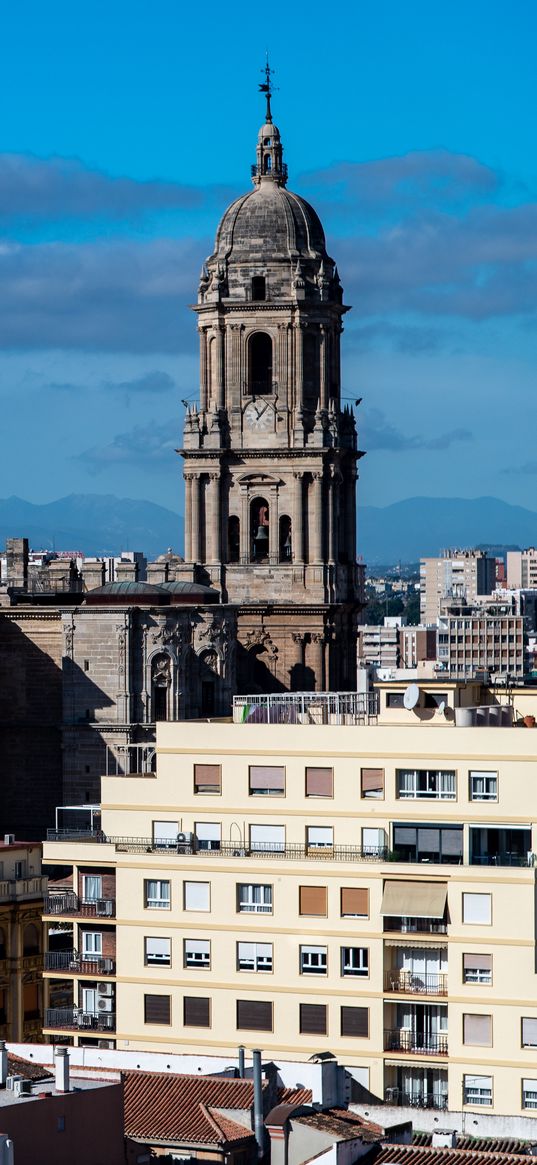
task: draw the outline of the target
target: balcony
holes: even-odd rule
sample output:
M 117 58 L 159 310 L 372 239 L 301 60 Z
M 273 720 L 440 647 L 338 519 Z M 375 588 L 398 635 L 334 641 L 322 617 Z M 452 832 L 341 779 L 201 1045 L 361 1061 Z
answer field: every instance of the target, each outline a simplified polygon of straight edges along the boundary
M 80 1008 L 68 1007 L 66 1008 L 46 1009 L 44 1027 L 48 1029 L 60 1029 L 77 1031 L 81 1029 L 87 1029 L 99 1031 L 109 1031 L 115 1029 L 115 1014 L 109 1011 L 97 1012 L 90 1012 L 84 1011 Z
M 191 842 L 181 841 L 175 844 L 163 846 L 162 842 L 151 839 L 128 837 L 110 837 L 102 839 L 115 845 L 116 852 L 139 853 L 158 853 L 161 857 L 166 854 L 196 855 L 199 851 L 204 859 L 235 858 L 276 859 L 347 862 L 364 861 L 386 861 L 388 856 L 388 848 L 384 846 L 307 846 L 300 843 L 277 843 L 272 844 L 233 842 L 220 842 L 218 848 L 201 849 L 196 838 L 192 836 Z
M 388 1029 L 384 1031 L 384 1050 L 391 1052 L 440 1056 L 448 1056 L 448 1039 L 447 1034 L 429 1035 L 414 1030 L 400 1029 Z
M 402 1107 L 406 1107 L 422 1109 L 432 1109 L 440 1111 L 446 1111 L 448 1107 L 448 1099 L 447 1094 L 434 1092 L 410 1091 L 403 1090 L 397 1087 L 386 1087 L 384 1097 L 385 1103 Z
M 437 973 L 422 974 L 396 969 L 384 972 L 384 988 L 386 992 L 394 992 L 406 994 L 421 994 L 437 996 L 444 996 L 448 994 L 447 979 L 447 974 Z
M 74 950 L 46 952 L 44 958 L 44 970 L 52 972 L 94 976 L 99 975 L 115 975 L 116 964 L 114 958 L 85 956 Z
M 21 967 L 23 972 L 32 972 L 36 971 L 41 972 L 43 969 L 43 954 L 39 952 L 40 953 L 23 954 L 21 961 Z
M 374 723 L 378 719 L 379 703 L 379 692 L 367 693 L 350 692 L 334 693 L 297 692 L 289 694 L 282 694 L 233 696 L 233 722 L 238 723 L 289 724 L 332 724 L 337 725 Z
M 413 934 L 447 934 L 447 923 L 445 920 L 414 917 L 392 917 L 386 916 L 384 919 L 384 931 L 388 933 Z
M 88 899 L 82 898 L 72 892 L 48 895 L 44 899 L 44 915 L 59 915 L 78 916 L 88 918 L 115 918 L 116 904 L 115 899 L 110 898 Z
M 43 898 L 47 890 L 48 882 L 47 876 L 37 876 L 12 880 L 0 880 L 0 903 L 11 902 L 16 902 Z

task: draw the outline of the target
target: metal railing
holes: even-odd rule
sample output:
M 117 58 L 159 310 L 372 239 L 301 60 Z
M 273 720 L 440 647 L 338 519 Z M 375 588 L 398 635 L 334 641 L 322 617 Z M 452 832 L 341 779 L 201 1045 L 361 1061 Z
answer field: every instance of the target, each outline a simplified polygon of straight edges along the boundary
M 81 1028 L 87 1028 L 95 1030 L 115 1030 L 115 1013 L 106 1011 L 100 1012 L 87 1012 L 77 1007 L 46 1009 L 44 1028 L 69 1029 L 77 1030 Z
M 407 1029 L 386 1029 L 384 1033 L 384 1050 L 417 1054 L 448 1056 L 448 1039 L 447 1034 L 430 1035 Z
M 111 975 L 115 973 L 115 959 L 108 957 L 98 956 L 94 958 L 89 955 L 84 955 L 74 949 L 70 950 L 45 952 L 44 961 L 44 970 L 66 972 L 92 976 L 99 975 Z
M 221 842 L 218 848 L 200 849 L 195 839 L 192 843 L 181 842 L 165 846 L 160 842 L 150 839 L 114 836 L 106 839 L 109 843 L 114 844 L 117 851 L 122 852 L 167 854 L 194 855 L 199 854 L 204 858 L 234 858 L 279 859 L 352 862 L 357 861 L 386 861 L 388 854 L 387 847 L 340 846 L 314 847 L 304 845 L 300 843 L 290 843 L 267 845 L 236 842 Z
M 233 719 L 235 723 L 294 724 L 348 724 L 355 725 L 368 723 L 377 718 L 379 709 L 379 694 L 375 692 L 344 692 L 340 693 L 324 692 L 299 692 L 287 694 L 280 694 L 235 696 L 233 700 Z
M 43 896 L 47 888 L 48 882 L 47 876 L 36 876 L 34 877 L 27 877 L 14 880 L 0 880 L 0 901 L 18 901 L 39 898 Z
M 97 841 L 100 831 L 96 829 L 55 828 L 47 828 L 47 841 L 71 841 L 78 842 Z
M 36 953 L 23 955 L 21 959 L 21 969 L 25 972 L 34 971 L 43 969 L 43 953 L 40 952 Z
M 81 898 L 73 892 L 69 892 L 47 895 L 44 900 L 44 913 L 48 915 L 77 915 L 85 917 L 104 919 L 115 917 L 116 907 L 116 899 L 108 898 L 91 899 Z
M 384 932 L 389 933 L 412 934 L 416 933 L 427 934 L 447 934 L 447 924 L 444 920 L 408 917 L 384 916 Z
M 423 1109 L 432 1109 L 443 1111 L 447 1110 L 448 1106 L 448 1099 L 447 1094 L 432 1092 L 412 1091 L 408 1091 L 395 1087 L 386 1087 L 384 1097 L 385 1103 L 395 1105 L 399 1107 L 407 1107 Z
M 447 975 L 441 973 L 423 974 L 395 969 L 384 972 L 384 989 L 388 992 L 396 992 L 410 994 L 447 995 L 448 991 L 448 984 Z

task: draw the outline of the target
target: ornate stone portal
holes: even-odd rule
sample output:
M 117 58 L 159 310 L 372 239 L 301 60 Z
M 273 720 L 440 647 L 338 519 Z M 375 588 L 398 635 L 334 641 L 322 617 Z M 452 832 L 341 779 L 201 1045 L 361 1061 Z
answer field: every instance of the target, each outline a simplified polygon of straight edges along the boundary
M 323 229 L 314 208 L 286 188 L 287 177 L 279 131 L 272 120 L 268 74 L 266 119 L 258 134 L 256 163 L 252 169 L 254 189 L 228 207 L 217 230 L 215 249 L 202 269 L 196 308 L 200 341 L 200 402 L 187 410 L 184 433 L 185 519 L 185 557 L 193 576 L 220 588 L 223 602 L 239 604 L 239 690 L 355 688 L 356 624 L 361 598 L 361 573 L 356 564 L 356 431 L 352 409 L 341 406 L 340 371 L 340 339 L 345 308 L 336 265 L 327 254 Z

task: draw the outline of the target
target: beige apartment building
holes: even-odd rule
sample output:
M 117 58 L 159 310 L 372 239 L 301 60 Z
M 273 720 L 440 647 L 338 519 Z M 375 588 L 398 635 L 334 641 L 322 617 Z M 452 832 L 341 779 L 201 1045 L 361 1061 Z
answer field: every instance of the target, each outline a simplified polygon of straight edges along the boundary
M 480 550 L 454 550 L 446 550 L 440 557 L 425 557 L 420 560 L 420 618 L 422 624 L 433 624 L 446 609 L 445 604 L 454 601 L 460 604 L 471 606 L 483 596 L 492 594 L 496 583 L 496 560 Z
M 537 548 L 531 547 L 523 550 L 507 552 L 507 587 L 514 589 L 537 589 Z
M 522 678 L 525 672 L 524 616 L 510 613 L 509 608 L 498 604 L 496 610 L 489 608 L 479 613 L 474 610 L 463 608 L 452 614 L 444 614 L 439 617 L 437 625 L 437 661 L 452 677 L 461 679 L 474 676 L 478 671 L 487 671 L 496 675 L 508 675 L 513 678 Z
M 45 1026 L 49 1038 L 81 1044 L 232 1055 L 238 1043 L 263 1047 L 265 1057 L 304 1059 L 330 1049 L 376 1095 L 393 1103 L 501 1114 L 537 1114 L 537 1015 L 535 905 L 535 738 L 518 723 L 536 701 L 534 693 L 516 692 L 510 706 L 475 685 L 428 684 L 411 709 L 404 707 L 404 685 L 381 684 L 373 695 L 311 694 L 236 699 L 235 722 L 159 724 L 156 771 L 102 779 L 102 833 L 46 843 L 46 860 L 73 872 L 73 891 L 48 897 L 45 921 L 73 925 L 72 950 L 45 955 L 45 976 L 50 994 Z

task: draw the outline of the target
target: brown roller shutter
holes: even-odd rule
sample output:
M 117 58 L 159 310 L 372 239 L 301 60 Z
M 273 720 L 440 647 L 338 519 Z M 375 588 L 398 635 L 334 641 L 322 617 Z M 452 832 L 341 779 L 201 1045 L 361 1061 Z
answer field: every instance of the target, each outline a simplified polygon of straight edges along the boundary
M 249 766 L 249 783 L 250 793 L 258 790 L 262 791 L 267 790 L 273 792 L 285 792 L 285 766 Z
M 463 964 L 464 970 L 479 970 L 492 971 L 492 954 L 470 953 L 465 953 L 463 956 Z
M 201 792 L 221 792 L 221 765 L 216 765 L 194 764 L 194 791 L 198 793 Z
M 333 768 L 311 767 L 306 767 L 306 796 L 333 797 Z
M 345 887 L 341 887 L 341 916 L 356 916 L 369 917 L 369 892 L 367 888 Z
M 362 768 L 361 773 L 361 788 L 362 796 L 375 795 L 380 795 L 384 793 L 384 769 Z
M 326 1005 L 316 1004 L 300 1004 L 300 1032 L 304 1034 L 327 1035 Z
M 210 1027 L 210 998 L 206 997 L 191 997 L 185 996 L 183 1002 L 183 1022 L 185 1026 L 191 1026 Z
M 368 1037 L 369 1033 L 369 1009 L 364 1007 L 341 1006 L 341 1036 L 363 1037 Z
M 144 997 L 144 1023 L 169 1024 L 171 1012 L 169 995 L 160 995 L 146 994 Z
M 237 1000 L 237 1028 L 266 1031 L 272 1031 L 273 1024 L 272 1013 L 273 1005 L 271 1001 L 248 1000 Z
M 327 916 L 327 888 L 324 886 L 299 886 L 299 911 L 300 915 L 319 916 Z
M 481 1046 L 492 1046 L 492 1015 L 463 1014 L 463 1043 L 468 1045 Z

